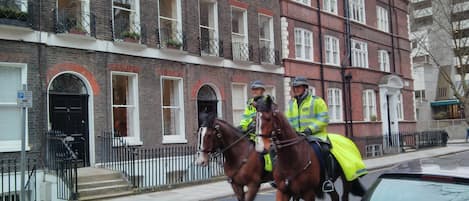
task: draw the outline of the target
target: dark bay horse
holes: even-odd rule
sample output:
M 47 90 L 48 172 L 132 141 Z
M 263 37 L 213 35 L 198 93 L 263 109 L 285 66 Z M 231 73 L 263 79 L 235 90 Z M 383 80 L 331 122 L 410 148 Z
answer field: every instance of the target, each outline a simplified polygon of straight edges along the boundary
M 254 200 L 262 182 L 273 180 L 272 174 L 264 172 L 264 164 L 260 157 L 260 154 L 255 151 L 253 143 L 249 141 L 246 135 L 241 132 L 236 128 L 224 121 L 216 118 L 214 114 L 201 113 L 199 117 L 203 123 L 199 129 L 199 140 L 198 144 L 199 148 L 199 156 L 196 162 L 200 165 L 208 165 L 209 153 L 216 153 L 218 149 L 224 156 L 224 171 L 239 201 L 252 201 Z M 243 192 L 246 185 L 248 189 L 247 192 Z
M 260 99 L 255 102 L 255 106 L 257 110 L 257 131 L 258 137 L 256 147 L 256 151 L 269 150 L 272 146 L 277 152 L 277 160 L 274 166 L 273 173 L 275 182 L 278 186 L 276 196 L 276 201 L 286 201 L 292 198 L 301 198 L 307 201 L 314 201 L 316 196 L 321 198 L 325 195 L 322 191 L 322 180 L 320 162 L 310 144 L 306 141 L 304 136 L 299 136 L 289 123 L 285 116 L 278 110 L 276 105 L 269 96 L 264 99 Z M 349 193 L 362 197 L 365 191 L 358 179 L 347 182 L 339 165 L 336 165 L 336 172 L 333 176 L 334 182 L 340 175 L 342 178 L 344 192 L 343 190 L 342 201 L 349 201 Z M 338 201 L 339 197 L 338 192 L 334 191 L 329 193 L 333 201 Z

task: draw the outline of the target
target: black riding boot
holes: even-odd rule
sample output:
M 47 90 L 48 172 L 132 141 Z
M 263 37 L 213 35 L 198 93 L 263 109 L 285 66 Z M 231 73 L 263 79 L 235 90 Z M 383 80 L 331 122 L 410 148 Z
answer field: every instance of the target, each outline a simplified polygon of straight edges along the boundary
M 334 191 L 334 184 L 332 180 L 333 174 L 333 161 L 332 156 L 330 152 L 330 144 L 326 143 L 321 143 L 321 147 L 325 165 L 326 166 L 325 168 L 324 181 L 322 187 L 323 192 L 328 193 Z

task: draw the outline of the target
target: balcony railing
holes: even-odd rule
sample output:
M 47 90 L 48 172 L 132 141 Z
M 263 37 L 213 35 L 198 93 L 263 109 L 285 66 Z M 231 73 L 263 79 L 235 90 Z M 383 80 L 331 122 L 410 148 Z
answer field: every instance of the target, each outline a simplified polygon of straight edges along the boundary
M 28 13 L 28 5 L 27 1 L 23 0 L 0 0 L 0 24 L 3 24 L 19 26 L 31 26 L 31 19 Z
M 274 49 L 267 47 L 261 47 L 260 50 L 260 57 L 261 63 L 275 64 L 276 62 L 276 53 Z
M 82 12 L 72 9 L 58 9 L 56 12 L 57 17 L 56 18 L 56 33 L 66 33 L 84 35 L 91 36 L 95 37 L 95 15 L 88 12 Z
M 144 27 L 142 25 L 142 27 L 138 24 L 134 24 L 130 23 L 129 19 L 119 18 L 115 18 L 113 24 L 113 37 L 115 41 L 120 41 L 129 42 L 140 43 L 143 39 L 142 35 Z
M 252 49 L 247 43 L 241 42 L 232 42 L 232 56 L 233 60 L 242 61 L 249 61 L 250 59 L 250 52 L 253 52 L 249 50 Z
M 218 56 L 223 57 L 223 42 L 215 38 L 207 38 L 201 37 L 203 38 L 199 38 L 200 46 L 200 54 L 203 56 Z
M 168 28 L 159 28 L 161 29 L 157 29 L 158 45 L 159 43 L 160 48 L 169 48 L 173 49 L 186 50 L 186 41 L 185 36 L 181 30 Z

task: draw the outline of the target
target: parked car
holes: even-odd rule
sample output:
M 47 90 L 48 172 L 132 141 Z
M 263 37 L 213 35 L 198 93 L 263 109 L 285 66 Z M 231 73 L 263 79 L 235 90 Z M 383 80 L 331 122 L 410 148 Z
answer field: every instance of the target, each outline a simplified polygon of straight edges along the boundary
M 400 164 L 379 176 L 370 188 L 361 201 L 469 201 L 469 161 L 441 158 L 428 158 L 426 159 L 420 159 Z

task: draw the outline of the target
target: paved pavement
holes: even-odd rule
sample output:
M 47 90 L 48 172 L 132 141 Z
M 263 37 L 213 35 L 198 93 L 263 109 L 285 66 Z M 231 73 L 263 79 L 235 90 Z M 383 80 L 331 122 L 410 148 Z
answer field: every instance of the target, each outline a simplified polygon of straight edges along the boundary
M 380 175 L 384 172 L 388 170 L 386 167 L 385 169 L 381 169 L 373 171 L 361 178 L 360 180 L 363 185 L 368 190 L 371 186 Z M 270 201 L 275 200 L 275 189 L 271 190 L 269 190 L 259 193 L 256 197 L 255 201 Z M 441 156 L 441 158 L 450 158 L 456 160 L 468 161 L 469 159 L 469 151 L 464 151 L 466 152 L 461 152 L 454 154 L 449 155 Z M 218 201 L 236 201 L 237 199 L 233 196 L 229 196 L 215 200 Z M 336 187 L 340 195 L 342 194 L 342 185 L 338 180 Z M 358 197 L 351 195 L 350 195 L 350 201 L 360 201 L 362 197 Z M 324 199 L 315 199 L 318 201 L 330 201 L 330 198 L 327 194 Z
M 107 201 L 162 201 L 210 201 L 229 196 L 233 194 L 232 189 L 226 181 L 221 181 L 212 183 L 181 188 L 164 191 L 143 194 L 109 199 Z M 449 146 L 420 150 L 415 152 L 405 153 L 377 158 L 369 159 L 365 160 L 368 169 L 372 171 L 392 166 L 394 164 L 410 160 L 421 158 L 431 157 L 447 155 L 465 151 L 469 151 L 469 144 L 465 143 L 452 143 L 447 145 Z M 263 184 L 261 187 L 261 191 L 267 191 L 272 190 L 269 184 Z

